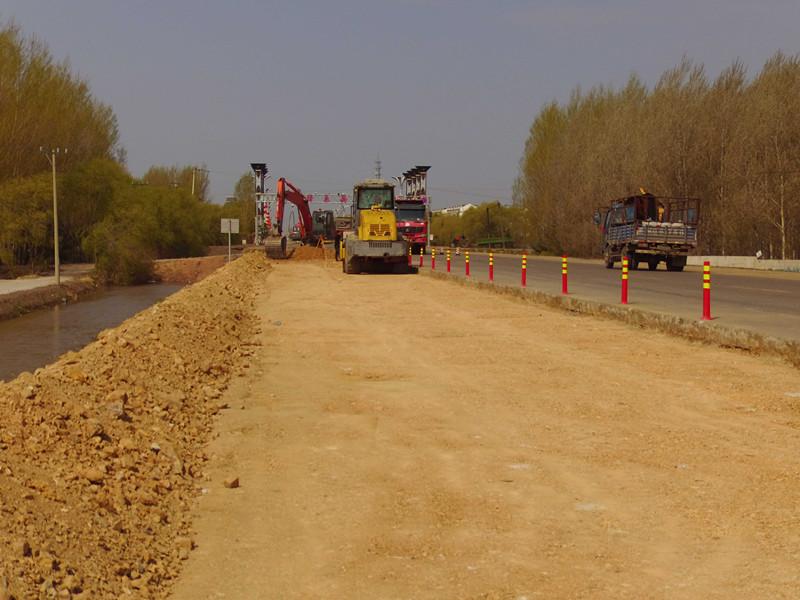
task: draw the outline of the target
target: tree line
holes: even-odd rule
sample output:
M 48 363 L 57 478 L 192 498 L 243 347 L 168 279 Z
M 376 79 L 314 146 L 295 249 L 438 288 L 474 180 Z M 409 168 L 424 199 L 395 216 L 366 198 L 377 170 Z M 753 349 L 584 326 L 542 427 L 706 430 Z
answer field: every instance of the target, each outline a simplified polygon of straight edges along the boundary
M 50 267 L 53 256 L 53 209 L 50 165 L 44 153 L 54 146 L 69 150 L 57 156 L 57 183 L 59 203 L 59 244 L 61 259 L 66 262 L 95 262 L 99 278 L 116 283 L 144 282 L 152 278 L 153 259 L 202 255 L 208 245 L 223 242 L 219 229 L 220 217 L 244 217 L 244 203 L 251 202 L 245 180 L 249 180 L 252 195 L 252 178 L 242 176 L 235 200 L 223 206 L 211 203 L 208 197 L 208 170 L 201 166 L 153 166 L 138 180 L 125 167 L 125 152 L 120 142 L 116 117 L 111 108 L 94 98 L 87 82 L 74 74 L 67 62 L 56 62 L 44 42 L 24 35 L 14 23 L 0 25 L 0 274 L 43 271 Z M 243 235 L 247 234 L 247 220 L 243 220 Z
M 736 61 L 711 80 L 702 65 L 686 59 L 663 74 L 650 89 L 634 74 L 620 90 L 600 85 L 587 90 L 575 89 L 566 103 L 551 102 L 541 109 L 530 128 L 514 190 L 515 204 L 521 209 L 524 234 L 519 242 L 538 251 L 576 255 L 598 255 L 600 239 L 591 217 L 595 209 L 643 188 L 656 195 L 701 198 L 700 251 L 707 254 L 752 255 L 759 251 L 772 258 L 797 258 L 800 253 L 800 57 L 777 53 L 767 61 L 757 75 L 749 77 L 743 63 Z
M 480 245 L 493 246 L 522 247 L 525 236 L 523 226 L 521 207 L 504 205 L 499 202 L 487 202 L 469 209 L 462 214 L 446 214 L 442 212 L 433 212 L 431 216 L 431 232 L 434 237 L 433 244 L 451 246 L 475 246 Z

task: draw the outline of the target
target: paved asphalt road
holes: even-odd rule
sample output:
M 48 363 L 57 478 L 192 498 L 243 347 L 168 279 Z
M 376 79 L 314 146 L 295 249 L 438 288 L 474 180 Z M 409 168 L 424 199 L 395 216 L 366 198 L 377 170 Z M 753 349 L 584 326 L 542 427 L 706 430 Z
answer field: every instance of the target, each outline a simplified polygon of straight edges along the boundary
M 731 269 L 714 269 L 712 273 L 712 315 L 714 326 L 748 329 L 767 335 L 800 341 L 800 274 L 791 273 L 759 272 Z M 691 319 L 699 319 L 702 313 L 702 269 L 689 267 L 683 273 L 667 272 L 662 264 L 656 272 L 649 272 L 646 267 L 629 273 L 629 304 L 633 307 L 675 315 Z M 620 266 L 610 270 L 598 261 L 571 259 L 568 265 L 570 294 L 578 298 L 614 304 L 620 301 Z M 561 293 L 561 259 L 552 257 L 528 257 L 527 288 L 555 294 Z M 520 286 L 521 256 L 494 254 L 495 283 Z M 488 282 L 488 254 L 470 253 L 471 279 Z M 451 252 L 451 275 L 464 277 L 464 255 L 458 256 Z M 445 257 L 437 251 L 436 271 L 445 271 Z M 430 269 L 430 256 L 426 256 L 424 269 Z

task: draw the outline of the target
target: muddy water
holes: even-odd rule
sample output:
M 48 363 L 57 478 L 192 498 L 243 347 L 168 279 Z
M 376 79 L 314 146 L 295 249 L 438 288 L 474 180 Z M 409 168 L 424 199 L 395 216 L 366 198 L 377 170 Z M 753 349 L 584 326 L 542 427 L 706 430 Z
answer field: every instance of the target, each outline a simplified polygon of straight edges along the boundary
M 154 284 L 150 285 L 115 288 L 102 291 L 78 302 L 41 310 L 13 319 L 0 322 L 0 380 L 10 380 L 23 371 L 32 371 L 51 362 L 64 352 L 79 349 L 94 339 L 101 330 L 115 326 L 131 316 L 180 289 L 181 285 L 169 284 Z

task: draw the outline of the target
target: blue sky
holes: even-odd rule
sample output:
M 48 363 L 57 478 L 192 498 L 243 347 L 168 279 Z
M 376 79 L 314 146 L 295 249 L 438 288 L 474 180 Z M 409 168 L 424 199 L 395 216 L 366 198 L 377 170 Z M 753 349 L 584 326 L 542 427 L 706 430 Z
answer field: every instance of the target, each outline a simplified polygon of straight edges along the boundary
M 790 54 L 800 53 L 800 2 L 796 0 L 674 0 L 670 1 L 586 0 L 543 1 L 363 0 L 274 2 L 250 0 L 2 0 L 0 20 L 14 19 L 24 30 L 45 40 L 57 58 L 68 58 L 73 68 L 88 79 L 95 95 L 115 108 L 131 172 L 139 176 L 152 164 L 208 164 L 213 197 L 219 202 L 232 192 L 233 184 L 253 160 L 269 162 L 273 177 L 285 176 L 307 192 L 346 192 L 356 180 L 371 175 L 376 154 L 381 154 L 384 176 L 396 175 L 416 164 L 431 164 L 430 181 L 434 206 L 493 199 L 508 200 L 529 127 L 543 102 L 566 99 L 576 84 L 586 88 L 598 83 L 620 85 L 635 71 L 649 84 L 684 55 L 704 63 L 712 76 L 738 57 L 754 72 L 778 49 Z

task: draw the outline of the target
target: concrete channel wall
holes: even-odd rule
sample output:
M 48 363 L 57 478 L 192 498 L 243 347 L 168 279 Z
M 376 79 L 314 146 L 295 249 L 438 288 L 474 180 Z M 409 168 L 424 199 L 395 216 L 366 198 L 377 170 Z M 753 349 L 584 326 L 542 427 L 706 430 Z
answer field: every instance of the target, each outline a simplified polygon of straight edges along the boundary
M 800 260 L 776 260 L 772 259 L 766 260 L 748 256 L 688 256 L 687 265 L 698 266 L 702 266 L 705 261 L 709 261 L 712 267 L 726 267 L 759 270 L 800 272 Z

